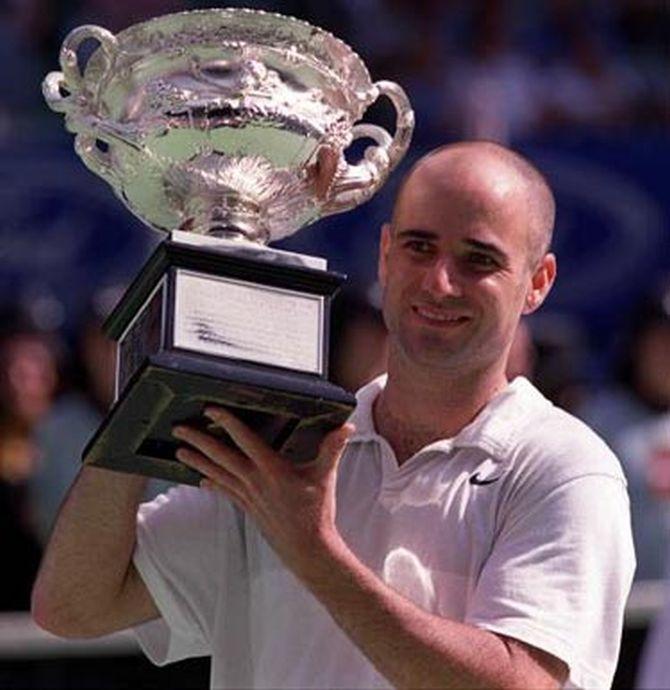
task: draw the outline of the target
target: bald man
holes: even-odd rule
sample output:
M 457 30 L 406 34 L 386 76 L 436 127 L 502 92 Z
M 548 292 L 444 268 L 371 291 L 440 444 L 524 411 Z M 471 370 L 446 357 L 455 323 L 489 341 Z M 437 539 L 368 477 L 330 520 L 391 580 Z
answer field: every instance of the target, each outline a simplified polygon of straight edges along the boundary
M 402 187 L 390 223 L 382 227 L 379 270 L 389 342 L 388 373 L 361 388 L 351 421 L 325 438 L 313 464 L 293 467 L 227 411 L 210 407 L 205 414 L 229 433 L 239 450 L 223 446 L 213 437 L 185 425 L 173 431 L 183 443 L 177 457 L 206 476 L 201 488 L 181 487 L 138 509 L 144 480 L 85 467 L 61 511 L 34 593 L 34 615 L 42 626 L 64 636 L 94 636 L 134 625 L 143 648 L 156 664 L 199 655 L 212 656 L 212 687 L 332 688 L 609 687 L 616 666 L 624 607 L 634 565 L 625 482 L 616 458 L 588 428 L 544 399 L 525 378 L 508 381 L 504 370 L 519 318 L 541 306 L 556 277 L 556 259 L 549 251 L 554 212 L 553 197 L 542 176 L 523 157 L 494 144 L 468 143 L 438 149 L 415 165 Z

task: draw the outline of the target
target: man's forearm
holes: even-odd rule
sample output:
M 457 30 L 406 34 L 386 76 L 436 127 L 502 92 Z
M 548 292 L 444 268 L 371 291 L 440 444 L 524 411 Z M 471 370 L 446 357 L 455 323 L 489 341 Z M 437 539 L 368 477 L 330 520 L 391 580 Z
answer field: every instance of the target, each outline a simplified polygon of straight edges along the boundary
M 332 541 L 326 559 L 316 559 L 320 564 L 300 574 L 302 581 L 328 610 L 332 617 L 385 678 L 398 688 L 486 688 L 558 687 L 560 683 L 551 675 L 537 670 L 537 658 L 526 654 L 528 650 L 517 647 L 502 637 L 475 627 L 428 613 L 385 584 L 356 557 L 339 538 Z M 558 676 L 565 672 L 561 662 L 552 659 Z
M 275 452 L 250 428 L 222 408 L 208 408 L 205 414 L 228 433 L 239 450 L 232 449 L 212 436 L 192 427 L 180 426 L 174 430 L 175 436 L 189 445 L 176 452 L 178 459 L 202 474 L 209 489 L 221 492 L 247 512 L 280 558 L 326 608 L 337 623 L 379 671 L 395 686 L 413 688 L 466 688 L 470 687 L 507 688 L 557 688 L 566 677 L 568 669 L 562 661 L 521 642 L 427 613 L 385 584 L 350 551 L 336 530 L 335 509 L 337 463 L 353 427 L 346 424 L 327 435 L 322 442 L 316 459 L 298 469 Z
M 61 508 L 50 538 L 33 591 L 33 615 L 39 624 L 57 634 L 83 636 L 102 634 L 109 631 L 105 613 L 123 587 L 135 542 L 137 509 L 146 487 L 146 478 L 116 473 L 93 467 L 84 467 L 71 488 Z M 121 619 L 117 627 L 125 627 Z

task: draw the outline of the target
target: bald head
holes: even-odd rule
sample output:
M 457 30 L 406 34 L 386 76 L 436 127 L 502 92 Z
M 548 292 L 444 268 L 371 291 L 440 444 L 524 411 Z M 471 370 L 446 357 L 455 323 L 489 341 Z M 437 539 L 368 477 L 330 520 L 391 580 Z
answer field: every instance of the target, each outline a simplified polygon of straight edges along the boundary
M 550 248 L 555 216 L 555 203 L 553 195 L 543 175 L 524 157 L 498 144 L 490 142 L 474 141 L 453 144 L 436 149 L 419 160 L 412 168 L 402 183 L 396 199 L 393 217 L 394 224 L 405 197 L 412 188 L 430 182 L 444 183 L 445 188 L 452 183 L 456 183 L 464 189 L 470 188 L 480 196 L 482 205 L 496 203 L 502 206 L 509 202 L 522 203 L 527 212 L 528 259 L 531 266 L 536 264 Z

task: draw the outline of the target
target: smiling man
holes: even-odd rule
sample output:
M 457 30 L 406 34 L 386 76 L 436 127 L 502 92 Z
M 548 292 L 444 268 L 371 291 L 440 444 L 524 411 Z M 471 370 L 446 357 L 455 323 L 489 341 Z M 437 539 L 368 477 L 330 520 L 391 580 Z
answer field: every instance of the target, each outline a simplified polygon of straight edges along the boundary
M 34 615 L 44 627 L 66 636 L 97 635 L 133 625 L 148 655 L 159 664 L 194 655 L 212 655 L 212 687 L 493 688 L 609 687 L 616 666 L 625 602 L 635 568 L 625 482 L 615 456 L 587 427 L 554 406 L 522 377 L 508 383 L 504 369 L 519 317 L 540 307 L 554 281 L 557 261 L 549 251 L 554 212 L 553 197 L 542 176 L 525 159 L 498 145 L 476 142 L 443 147 L 418 162 L 402 186 L 390 224 L 382 229 L 379 269 L 390 341 L 388 373 L 359 390 L 357 407 L 349 423 L 325 438 L 315 462 L 295 468 L 228 412 L 213 407 L 205 413 L 228 432 L 238 449 L 224 446 L 212 436 L 185 426 L 174 430 L 183 443 L 177 457 L 206 475 L 201 488 L 181 487 L 138 509 L 144 480 L 85 467 L 62 508 L 34 593 Z
M 417 164 L 401 188 L 391 223 L 382 229 L 379 271 L 384 293 L 383 310 L 390 337 L 389 383 L 378 400 L 376 421 L 383 436 L 390 438 L 405 426 L 412 437 L 434 416 L 426 436 L 399 454 L 407 457 L 431 440 L 448 437 L 460 431 L 494 395 L 507 385 L 505 374 L 507 359 L 520 316 L 538 309 L 551 288 L 556 274 L 556 257 L 548 252 L 554 221 L 554 199 L 542 176 L 526 161 L 510 151 L 490 143 L 466 143 L 438 149 Z M 452 410 L 444 416 L 444 405 Z

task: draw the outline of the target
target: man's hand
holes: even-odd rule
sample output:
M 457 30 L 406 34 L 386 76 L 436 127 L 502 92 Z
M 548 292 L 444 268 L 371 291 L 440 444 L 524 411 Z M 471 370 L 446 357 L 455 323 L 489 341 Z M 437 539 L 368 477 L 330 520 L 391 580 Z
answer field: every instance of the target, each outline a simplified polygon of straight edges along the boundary
M 316 556 L 340 540 L 335 525 L 335 494 L 337 465 L 347 440 L 353 431 L 353 425 L 345 424 L 324 437 L 317 458 L 308 464 L 300 465 L 293 464 L 276 452 L 252 430 L 225 409 L 208 406 L 204 414 L 229 434 L 239 450 L 234 449 L 208 434 L 187 426 L 177 426 L 173 431 L 174 436 L 190 445 L 178 450 L 176 456 L 180 461 L 202 473 L 206 478 L 200 486 L 222 492 L 252 517 L 263 534 L 287 567 L 300 577 L 313 564 Z
M 308 178 L 312 185 L 318 199 L 323 202 L 327 200 L 331 188 L 334 180 L 337 173 L 340 157 L 336 150 L 329 146 L 323 146 L 317 151 L 316 161 L 308 170 Z
M 281 559 L 325 607 L 336 622 L 381 673 L 396 687 L 490 688 L 558 688 L 568 674 L 565 665 L 550 655 L 513 640 L 426 612 L 385 584 L 348 549 L 335 527 L 335 489 L 338 460 L 353 427 L 347 423 L 325 437 L 316 460 L 307 465 L 294 465 L 273 450 L 251 430 L 226 410 L 208 407 L 206 415 L 229 433 L 239 450 L 232 449 L 209 434 L 184 426 L 175 427 L 174 435 L 189 444 L 177 452 L 178 459 L 205 475 L 204 486 L 224 493 L 251 516 Z

